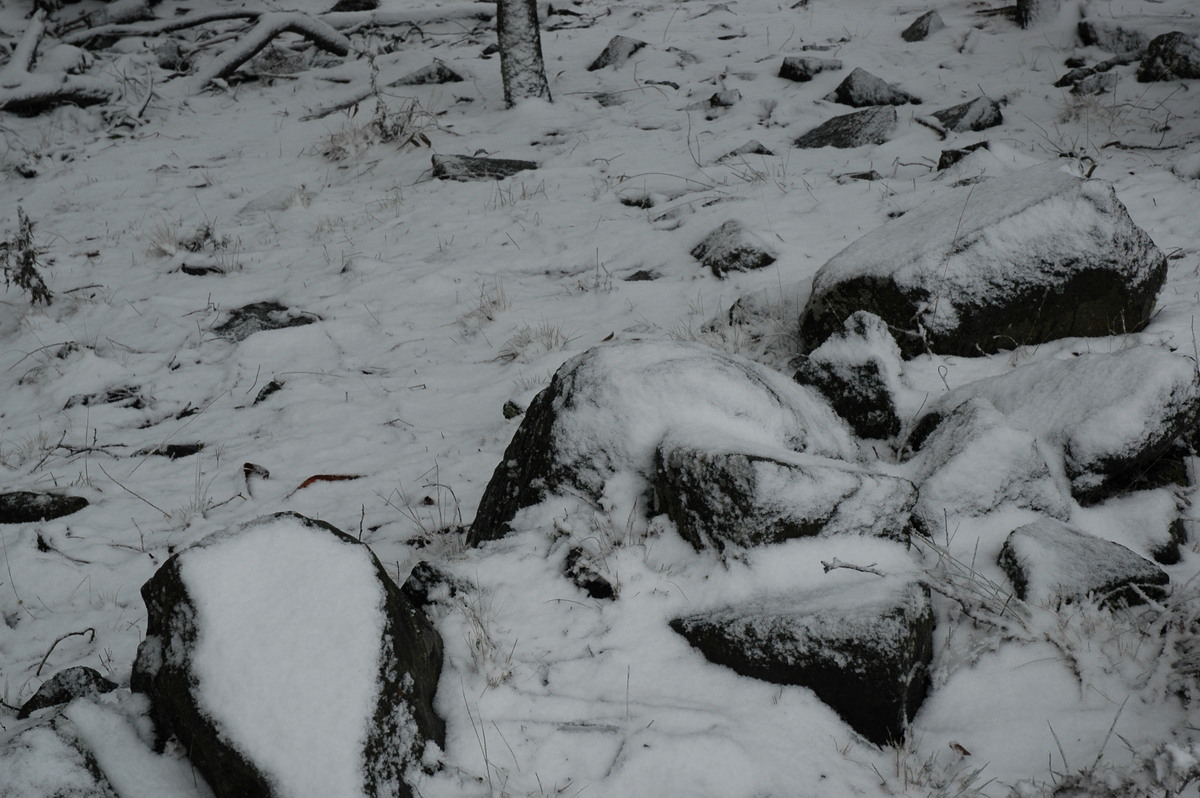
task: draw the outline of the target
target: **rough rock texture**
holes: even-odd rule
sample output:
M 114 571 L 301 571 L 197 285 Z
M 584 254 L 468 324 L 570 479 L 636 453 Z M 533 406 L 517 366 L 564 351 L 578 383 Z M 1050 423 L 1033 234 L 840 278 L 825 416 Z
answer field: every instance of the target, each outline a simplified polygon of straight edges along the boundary
M 923 41 L 933 33 L 946 27 L 944 22 L 937 11 L 929 11 L 919 17 L 904 30 L 901 35 L 904 40 L 908 42 Z
M 860 311 L 847 318 L 843 330 L 833 335 L 804 359 L 793 378 L 799 383 L 815 388 L 828 399 L 836 412 L 848 422 L 857 435 L 866 438 L 890 438 L 900 433 L 900 420 L 896 411 L 896 400 L 901 368 L 901 352 L 883 321 L 870 313 Z
M 1179 438 L 1191 430 L 1200 414 L 1200 382 L 1193 361 L 1159 346 L 1141 346 L 1110 354 L 1083 354 L 1068 360 L 1054 360 L 1025 364 L 1004 375 L 972 382 L 941 396 L 918 423 L 910 440 L 921 447 L 930 431 L 944 424 L 951 411 L 972 399 L 982 399 L 1003 414 L 1009 424 L 1036 437 L 1047 457 L 1058 461 L 1076 499 L 1087 505 L 1122 491 L 1141 476 Z
M 1117 74 L 1111 72 L 1114 68 L 1136 62 L 1139 58 L 1133 53 L 1128 53 L 1105 60 L 1089 67 L 1083 66 L 1073 68 L 1052 84 L 1059 88 L 1068 87 L 1078 88 L 1082 84 L 1094 85 L 1103 82 L 1111 81 L 1111 85 L 1115 86 L 1119 78 Z M 1072 93 L 1098 93 L 1086 89 Z
M 657 454 L 654 487 L 656 508 L 666 512 L 678 530 L 696 549 L 764 546 L 799 537 L 855 534 L 907 540 L 915 489 L 907 480 L 871 472 L 841 461 L 782 452 L 775 455 L 698 449 L 690 446 L 675 446 L 668 440 Z
M 896 86 L 860 68 L 855 68 L 838 86 L 833 92 L 823 98 L 828 101 L 860 108 L 874 106 L 888 105 L 919 104 L 919 99 Z
M 759 141 L 755 139 L 751 139 L 739 146 L 717 160 L 721 161 L 737 159 L 747 155 L 760 155 L 773 156 L 775 153 Z
M 27 523 L 53 519 L 76 513 L 89 505 L 88 501 L 83 497 L 21 491 L 0 494 L 0 524 Z
M 616 35 L 611 38 L 605 48 L 587 68 L 587 71 L 595 71 L 609 66 L 620 67 L 625 63 L 637 52 L 647 45 L 647 42 L 620 35 Z
M 611 600 L 618 597 L 618 590 L 611 580 L 604 574 L 604 570 L 599 560 L 581 547 L 573 547 L 568 552 L 564 565 L 564 576 L 593 599 L 602 600 Z
M 249 304 L 231 311 L 227 319 L 212 329 L 214 333 L 231 341 L 238 342 L 257 332 L 307 325 L 319 320 L 314 314 L 295 312 L 276 302 L 264 301 Z
M 555 493 L 582 496 L 597 502 L 604 496 L 610 479 L 619 472 L 631 472 L 644 480 L 652 476 L 656 448 L 670 431 L 684 431 L 703 439 L 710 428 L 740 438 L 745 446 L 765 446 L 837 458 L 852 458 L 854 449 L 848 428 L 819 397 L 780 374 L 748 360 L 696 344 L 671 342 L 638 342 L 596 347 L 570 360 L 557 371 L 548 387 L 534 398 L 484 493 L 466 542 L 473 547 L 511 532 L 509 523 L 519 510 L 539 503 Z
M 927 533 L 944 533 L 943 524 L 953 517 L 980 517 L 1006 504 L 1033 510 L 1061 519 L 1070 517 L 1070 505 L 1055 479 L 1034 435 L 1015 426 L 986 399 L 971 399 L 954 408 L 925 442 L 918 462 L 918 498 L 914 512 L 914 524 Z
M 943 150 L 940 154 L 937 166 L 937 171 L 942 171 L 960 162 L 973 152 L 980 149 L 987 149 L 990 143 L 986 141 L 982 141 L 963 147 Z
M 711 661 L 730 668 L 743 675 L 775 683 L 808 687 L 865 738 L 880 746 L 902 741 L 907 721 L 917 713 L 929 687 L 928 666 L 932 658 L 934 619 L 928 593 L 921 585 L 870 576 L 855 585 L 737 606 L 675 619 L 670 626 Z
M 1179 30 L 1155 37 L 1149 44 L 1137 71 L 1137 81 L 1148 82 L 1181 79 L 1200 79 L 1200 46 L 1197 46 L 1195 37 Z
M 104 677 L 94 669 L 84 666 L 76 666 L 59 671 L 41 685 L 35 694 L 21 706 L 17 719 L 25 719 L 38 710 L 67 703 L 77 698 L 95 696 L 115 690 L 118 685 Z
M 935 112 L 931 115 L 945 131 L 955 132 L 979 131 L 1000 125 L 1003 121 L 1000 103 L 987 97 L 978 97 L 968 102 Z
M 1046 519 L 1018 528 L 1009 535 L 999 555 L 999 562 L 1012 583 L 1018 597 L 1031 602 L 1051 602 L 1059 599 L 1068 600 L 1094 595 L 1106 606 L 1143 604 L 1146 598 L 1159 599 L 1165 595 L 1164 587 L 1169 584 L 1169 576 L 1154 564 L 1122 545 L 1086 534 L 1059 521 Z
M 808 82 L 817 74 L 824 71 L 835 71 L 843 68 L 843 62 L 836 59 L 828 59 L 806 56 L 790 56 L 783 59 L 778 76 L 782 78 L 797 82 Z
M 1071 94 L 1078 96 L 1097 95 L 1111 93 L 1116 87 L 1119 82 L 1119 75 L 1113 72 L 1095 74 L 1082 78 L 1071 87 Z
M 800 148 L 818 148 L 830 146 L 842 149 L 881 144 L 886 140 L 896 124 L 898 117 L 894 107 L 890 106 L 876 106 L 852 113 L 835 117 L 802 135 L 793 142 L 794 146 Z
M 335 559 L 375 574 L 375 585 L 362 588 L 378 594 L 379 600 L 338 617 L 348 628 L 377 623 L 380 633 L 376 665 L 360 663 L 365 672 L 376 672 L 370 684 L 348 688 L 373 696 L 374 710 L 363 718 L 361 764 L 357 767 L 359 783 L 338 785 L 339 795 L 412 796 L 406 776 L 419 766 L 428 742 L 444 746 L 444 723 L 433 710 L 433 699 L 441 667 L 441 639 L 428 620 L 393 583 L 369 549 L 333 527 L 289 512 L 258 519 L 231 532 L 214 534 L 169 559 L 141 589 L 148 610 L 147 639 L 140 645 L 131 683 L 132 688 L 151 697 L 151 713 L 161 737 L 173 733 L 218 797 L 283 796 L 276 784 L 281 774 L 264 771 L 263 751 L 292 750 L 292 744 L 277 735 L 290 733 L 292 726 L 276 728 L 270 739 L 238 739 L 229 729 L 240 708 L 211 704 L 211 694 L 279 692 L 279 683 L 349 680 L 348 673 L 322 673 L 303 653 L 308 640 L 287 622 L 286 608 L 243 602 L 234 616 L 219 619 L 210 605 L 195 600 L 195 595 L 211 595 L 212 560 L 237 550 L 240 570 L 271 572 L 274 580 L 281 575 L 288 581 L 307 581 L 312 570 L 327 571 Z M 227 636 L 232 623 L 240 645 L 260 646 L 272 651 L 296 649 L 297 660 L 279 662 L 269 672 L 219 672 L 231 652 L 223 651 L 217 665 L 205 649 L 206 636 L 217 624 Z M 247 562 L 239 557 L 248 543 L 254 552 L 277 548 L 287 540 L 290 551 L 277 562 Z M 281 719 L 296 711 L 290 704 L 278 707 Z M 323 584 L 321 590 L 338 591 L 349 586 Z M 320 771 L 332 763 L 314 763 Z M 331 632 L 318 632 L 323 642 Z M 301 707 L 305 697 L 294 696 Z M 276 640 L 271 633 L 287 636 Z
M 776 255 L 759 236 L 748 230 L 738 220 L 728 220 L 706 236 L 702 241 L 691 250 L 691 255 L 713 271 L 714 276 L 722 277 L 731 271 L 748 271 L 762 268 L 776 261 Z
M 1071 336 L 1100 336 L 1140 330 L 1148 321 L 1166 276 L 1166 259 L 1146 233 L 1135 225 L 1109 185 L 1097 181 L 1083 180 L 1049 165 L 1041 165 L 952 191 L 876 228 L 833 257 L 814 275 L 812 294 L 800 320 L 805 348 L 816 348 L 854 312 L 865 309 L 887 321 L 906 359 L 926 352 L 970 356 Z
M 537 169 L 539 164 L 531 161 L 487 158 L 462 155 L 436 155 L 432 155 L 433 176 L 438 179 L 464 182 L 478 180 L 500 180 L 524 171 Z

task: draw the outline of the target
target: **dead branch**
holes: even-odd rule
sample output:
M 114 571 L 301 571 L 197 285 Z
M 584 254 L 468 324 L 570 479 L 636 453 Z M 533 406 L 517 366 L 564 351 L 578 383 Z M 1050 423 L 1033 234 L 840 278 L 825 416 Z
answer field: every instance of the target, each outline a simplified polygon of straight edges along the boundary
M 255 20 L 262 16 L 264 12 L 244 9 L 235 9 L 207 12 L 200 12 L 169 19 L 156 19 L 148 21 L 128 24 L 106 24 L 79 31 L 63 37 L 63 43 L 86 47 L 98 40 L 136 36 L 151 37 L 221 21 L 238 20 Z
M 321 15 L 321 20 L 337 30 L 374 26 L 385 27 L 428 23 L 432 21 L 465 19 L 483 21 L 489 21 L 496 16 L 496 3 L 464 3 L 429 9 L 347 12 L 332 12 Z
M 844 562 L 837 558 L 835 558 L 830 561 L 821 561 L 825 574 L 837 569 L 847 569 L 871 574 L 882 577 L 886 575 L 876 567 L 874 564 L 866 566 L 862 566 L 850 563 Z
M 121 24 L 153 19 L 154 15 L 151 6 L 151 0 L 116 0 L 99 9 L 81 14 L 58 25 L 54 33 L 60 38 L 66 32 L 80 27 L 93 28 L 101 26 Z
M 37 46 L 45 31 L 45 10 L 39 10 L 30 20 L 29 24 L 15 48 L 9 61 L 0 71 L 0 88 L 10 88 L 18 86 L 28 76 L 34 60 Z
M 34 675 L 39 676 L 50 655 L 58 644 L 67 638 L 73 636 L 81 636 L 90 633 L 91 637 L 90 642 L 94 642 L 96 633 L 94 628 L 90 627 L 81 631 L 71 632 L 65 634 L 56 639 L 52 644 L 41 661 Z
M 201 66 L 191 83 L 192 93 L 197 93 L 205 89 L 212 81 L 228 77 L 240 66 L 263 49 L 275 38 L 285 32 L 292 32 L 305 37 L 322 49 L 340 56 L 349 55 L 351 44 L 347 38 L 323 22 L 301 12 L 267 12 L 259 17 L 256 25 L 235 44 L 228 49 Z
M 0 109 L 23 116 L 33 116 L 58 105 L 71 104 L 86 106 L 110 101 L 118 88 L 110 82 L 84 76 L 71 76 L 63 74 L 37 74 L 29 71 L 33 64 L 38 44 L 45 32 L 45 11 L 40 11 L 31 18 L 29 25 L 19 41 L 9 61 L 0 71 Z

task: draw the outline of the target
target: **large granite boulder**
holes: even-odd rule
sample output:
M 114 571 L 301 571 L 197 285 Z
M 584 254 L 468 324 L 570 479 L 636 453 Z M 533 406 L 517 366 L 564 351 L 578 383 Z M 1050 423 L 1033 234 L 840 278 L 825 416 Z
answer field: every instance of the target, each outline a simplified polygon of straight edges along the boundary
M 778 684 L 805 686 L 863 736 L 878 746 L 902 742 L 907 724 L 924 701 L 929 685 L 928 667 L 932 658 L 934 618 L 927 589 L 917 583 L 869 576 L 848 585 L 733 606 L 674 619 L 670 626 L 712 662 L 728 667 L 740 674 Z
M 813 387 L 825 396 L 839 415 L 846 420 L 859 437 L 879 439 L 891 438 L 899 433 L 901 425 L 896 406 L 900 385 L 901 353 L 886 324 L 878 317 L 861 310 L 847 318 L 843 329 L 829 338 L 804 358 L 794 376 L 796 382 Z
M 706 548 L 747 547 L 767 545 L 799 537 L 851 534 L 907 540 L 915 489 L 909 481 L 831 459 L 778 451 L 743 451 L 732 441 L 725 448 L 714 443 L 705 448 L 675 444 L 670 439 L 657 451 L 654 482 L 655 508 L 666 513 L 682 536 L 698 550 Z
M 283 512 L 210 537 L 170 558 L 141 589 L 148 611 L 147 635 L 138 652 L 132 679 L 133 690 L 148 694 L 159 736 L 172 734 L 219 798 L 286 797 L 302 795 L 411 797 L 413 778 L 436 759 L 438 747 L 444 745 L 444 724 L 432 708 L 442 657 L 440 637 L 422 612 L 411 604 L 367 547 L 325 523 Z
M 473 546 L 505 536 L 516 513 L 556 494 L 581 496 L 594 503 L 611 502 L 619 487 L 608 484 L 617 474 L 633 475 L 633 503 L 654 471 L 655 451 L 670 431 L 687 432 L 701 442 L 707 429 L 739 437 L 745 446 L 762 446 L 842 459 L 854 458 L 854 447 L 848 428 L 819 397 L 778 373 L 746 359 L 692 343 L 672 342 L 638 342 L 596 347 L 566 362 L 532 403 L 485 490 L 466 541 Z
M 1090 595 L 1109 606 L 1142 604 L 1147 598 L 1161 599 L 1170 578 L 1158 566 L 1122 545 L 1087 534 L 1060 521 L 1045 519 L 1018 528 L 1009 535 L 999 555 L 999 563 L 1012 583 L 1018 597 L 1026 601 L 1042 603 L 1078 599 Z
M 1166 276 L 1166 258 L 1146 233 L 1137 226 L 1108 184 L 1078 178 L 1051 165 L 1040 165 L 948 192 L 866 234 L 829 260 L 814 276 L 812 293 L 800 320 L 805 349 L 815 349 L 855 311 L 867 310 L 887 322 L 906 358 L 927 352 L 973 356 L 1064 337 L 1109 335 L 1140 330 L 1148 321 Z
M 1070 514 L 1070 505 L 1066 491 L 1060 488 L 1035 435 L 1013 424 L 986 399 L 973 397 L 950 411 L 926 440 L 916 461 L 918 497 L 914 511 L 914 524 L 927 533 L 944 533 L 943 525 L 964 517 L 981 517 L 1004 506 L 1020 507 L 1065 520 Z
M 1083 354 L 1067 360 L 1052 360 L 1025 364 L 1003 375 L 969 383 L 940 397 L 916 426 L 910 438 L 914 448 L 933 441 L 925 436 L 946 424 L 955 410 L 974 400 L 982 400 L 1003 415 L 1006 423 L 1035 437 L 1053 467 L 1062 471 L 1076 500 L 1087 505 L 1117 493 L 1131 485 L 1182 436 L 1190 432 L 1200 415 L 1200 381 L 1193 361 L 1159 346 L 1141 346 L 1109 354 Z M 954 437 L 948 429 L 938 435 Z
M 1142 82 L 1164 81 L 1178 79 L 1200 79 L 1200 48 L 1197 44 L 1197 37 L 1181 31 L 1174 31 L 1155 37 L 1148 45 L 1137 72 L 1137 81 Z

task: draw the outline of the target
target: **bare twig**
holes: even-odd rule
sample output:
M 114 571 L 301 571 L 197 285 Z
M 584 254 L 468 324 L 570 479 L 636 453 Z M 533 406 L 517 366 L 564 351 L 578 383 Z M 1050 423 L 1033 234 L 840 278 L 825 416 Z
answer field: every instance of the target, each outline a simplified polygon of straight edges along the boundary
M 81 631 L 71 632 L 65 634 L 56 639 L 51 645 L 44 656 L 35 672 L 35 676 L 40 676 L 41 672 L 49 657 L 59 643 L 72 636 L 78 636 L 88 634 L 91 636 L 89 642 L 94 642 L 96 633 L 94 628 L 90 627 Z

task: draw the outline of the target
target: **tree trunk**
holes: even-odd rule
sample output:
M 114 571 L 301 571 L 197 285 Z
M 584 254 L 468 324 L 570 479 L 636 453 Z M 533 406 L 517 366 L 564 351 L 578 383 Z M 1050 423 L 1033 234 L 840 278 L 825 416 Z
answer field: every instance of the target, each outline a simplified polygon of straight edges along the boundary
M 497 28 L 501 62 L 501 69 L 506 104 L 510 107 L 522 99 L 535 98 L 551 99 L 542 56 L 536 0 L 498 0 L 497 11 Z

